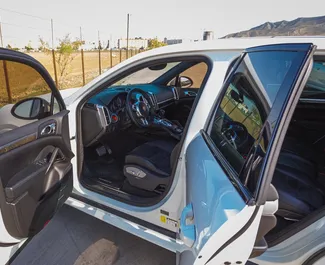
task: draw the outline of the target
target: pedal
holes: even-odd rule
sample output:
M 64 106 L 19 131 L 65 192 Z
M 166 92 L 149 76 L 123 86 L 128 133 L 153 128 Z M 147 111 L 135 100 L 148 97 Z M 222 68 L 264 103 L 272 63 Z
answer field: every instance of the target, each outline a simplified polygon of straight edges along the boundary
M 105 148 L 108 154 L 111 155 L 112 153 L 112 151 L 110 147 L 106 145 L 105 144 Z
M 104 147 L 106 146 L 101 146 L 97 148 L 96 147 L 96 152 L 98 156 L 104 156 L 107 152 L 106 148 Z

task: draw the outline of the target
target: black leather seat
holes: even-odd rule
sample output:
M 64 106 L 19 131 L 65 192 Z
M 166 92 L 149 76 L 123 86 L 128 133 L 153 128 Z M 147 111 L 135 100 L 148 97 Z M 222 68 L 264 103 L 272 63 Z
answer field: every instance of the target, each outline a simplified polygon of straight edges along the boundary
M 132 186 L 149 191 L 152 191 L 159 187 L 165 187 L 169 182 L 169 178 L 175 161 L 178 148 L 177 142 L 171 141 L 160 141 L 156 141 L 148 142 L 138 147 L 133 150 L 126 156 L 125 161 L 124 170 L 124 174 L 127 179 Z
M 307 144 L 301 143 L 289 138 L 285 140 L 275 171 L 272 182 L 279 194 L 279 210 L 277 211 L 277 215 L 289 220 L 297 221 L 324 205 L 325 197 L 322 187 L 317 181 L 318 168 L 315 162 L 315 153 L 312 147 Z

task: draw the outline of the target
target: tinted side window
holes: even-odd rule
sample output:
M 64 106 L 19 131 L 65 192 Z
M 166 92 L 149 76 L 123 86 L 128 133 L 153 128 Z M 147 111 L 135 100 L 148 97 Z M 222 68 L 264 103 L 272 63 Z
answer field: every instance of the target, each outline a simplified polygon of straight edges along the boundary
M 195 65 L 188 68 L 184 71 L 180 73 L 169 82 L 168 85 L 173 86 L 177 85 L 178 88 L 186 90 L 186 91 L 191 90 L 196 93 L 197 92 L 196 90 L 200 89 L 202 85 L 204 79 L 208 71 L 208 66 L 206 63 L 202 62 L 195 64 Z
M 206 63 L 202 62 L 202 63 L 197 64 L 189 68 L 180 74 L 180 76 L 188 77 L 189 78 L 193 81 L 192 85 L 187 87 L 188 88 L 194 88 L 198 89 L 200 88 L 207 73 L 208 69 L 208 67 Z
M 33 68 L 25 64 L 22 64 L 18 62 L 0 60 L 0 103 L 2 106 L 10 103 L 14 103 L 20 100 L 25 99 L 29 97 L 33 97 L 50 93 L 51 91 L 48 85 L 41 75 Z
M 254 146 L 255 152 L 258 147 L 258 152 L 262 154 L 266 152 L 268 141 L 264 136 L 264 124 L 271 127 L 275 124 L 266 121 L 282 85 L 288 86 L 284 90 L 289 90 L 294 80 L 294 76 L 292 72 L 296 73 L 303 58 L 303 54 L 298 52 L 271 51 L 267 52 L 255 52 L 246 54 L 242 61 L 231 78 L 229 84 L 212 120 L 210 135 L 215 145 L 220 151 L 226 160 L 236 173 L 240 174 Z M 278 117 L 272 117 L 272 120 L 276 121 Z
M 325 62 L 323 61 L 315 61 L 313 65 L 312 71 L 310 75 L 305 88 L 301 96 L 301 97 L 306 98 L 322 98 L 322 100 L 325 96 Z
M 0 60 L 0 133 L 7 131 L 7 128 L 13 128 L 18 127 L 51 115 L 51 90 L 45 79 L 33 68 L 25 64 L 17 62 L 5 60 Z M 58 103 L 54 112 L 59 112 Z

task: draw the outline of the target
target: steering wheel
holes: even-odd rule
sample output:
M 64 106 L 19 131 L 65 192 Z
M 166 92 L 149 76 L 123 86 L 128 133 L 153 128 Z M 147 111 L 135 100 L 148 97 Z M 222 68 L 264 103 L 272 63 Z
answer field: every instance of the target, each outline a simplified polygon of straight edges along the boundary
M 141 128 L 147 127 L 151 125 L 152 121 L 153 114 L 154 108 L 152 105 L 149 95 L 144 91 L 140 89 L 136 88 L 134 88 L 128 92 L 126 99 L 126 109 L 129 116 L 135 125 Z
M 228 125 L 222 131 L 222 133 L 230 143 L 230 144 L 234 146 L 236 150 L 240 149 L 241 147 L 245 145 L 248 140 L 248 132 L 246 127 L 242 124 L 238 122 L 234 121 L 228 121 L 226 125 Z

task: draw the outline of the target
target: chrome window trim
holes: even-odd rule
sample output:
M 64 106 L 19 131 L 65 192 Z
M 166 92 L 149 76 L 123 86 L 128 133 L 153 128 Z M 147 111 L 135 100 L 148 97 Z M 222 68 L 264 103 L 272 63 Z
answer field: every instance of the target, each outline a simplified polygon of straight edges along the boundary
M 325 99 L 320 99 L 314 98 L 316 99 L 310 98 L 301 98 L 300 97 L 299 102 L 306 103 L 312 103 L 321 104 L 325 103 Z
M 96 104 L 95 106 L 99 116 L 100 122 L 103 128 L 106 128 L 111 122 L 110 112 L 109 111 L 107 107 L 105 106 L 100 105 Z M 105 114 L 105 110 L 107 111 L 107 115 Z

